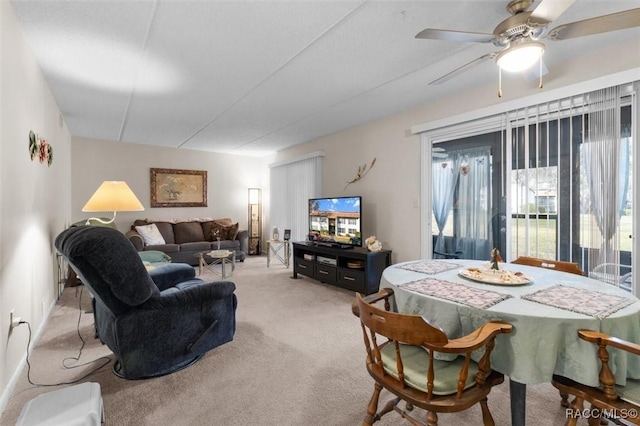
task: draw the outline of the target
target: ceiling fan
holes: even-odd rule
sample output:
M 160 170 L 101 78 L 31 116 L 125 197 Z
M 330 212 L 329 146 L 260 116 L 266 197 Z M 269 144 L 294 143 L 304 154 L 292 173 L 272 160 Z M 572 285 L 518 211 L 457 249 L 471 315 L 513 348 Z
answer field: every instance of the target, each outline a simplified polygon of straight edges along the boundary
M 575 0 L 543 0 L 531 11 L 527 10 L 535 0 L 511 0 L 505 9 L 512 15 L 497 25 L 491 34 L 427 28 L 414 37 L 421 39 L 484 43 L 491 43 L 504 49 L 486 54 L 448 73 L 429 83 L 430 85 L 442 83 L 473 67 L 490 59 L 495 59 L 500 71 L 523 71 L 538 62 L 540 63 L 540 80 L 542 76 L 542 57 L 546 45 L 540 41 L 545 39 L 554 41 L 569 39 L 617 30 L 640 26 L 640 8 L 609 14 L 561 25 L 549 31 L 548 25 L 570 7 Z M 501 96 L 500 89 L 497 96 Z

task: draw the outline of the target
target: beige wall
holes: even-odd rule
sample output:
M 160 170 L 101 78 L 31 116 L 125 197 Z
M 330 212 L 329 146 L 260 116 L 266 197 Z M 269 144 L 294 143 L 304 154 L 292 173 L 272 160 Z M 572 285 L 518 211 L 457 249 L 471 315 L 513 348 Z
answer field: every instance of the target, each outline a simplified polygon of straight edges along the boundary
M 164 218 L 229 217 L 240 223 L 240 229 L 248 229 L 248 187 L 265 187 L 268 183 L 268 172 L 265 160 L 249 157 L 153 146 L 138 144 L 80 138 L 73 137 L 72 142 L 72 174 L 71 209 L 73 222 L 95 216 L 112 217 L 112 213 L 82 213 L 81 209 L 101 183 L 106 180 L 125 180 L 146 209 L 141 212 L 122 212 L 117 214 L 116 221 L 119 229 L 125 233 L 136 218 Z M 169 208 L 150 208 L 150 172 L 151 168 L 202 170 L 207 171 L 208 178 L 207 207 Z
M 419 137 L 410 134 L 409 127 L 416 122 L 411 121 L 411 114 L 401 114 L 380 120 L 289 149 L 278 154 L 277 161 L 294 158 L 305 153 L 321 150 L 325 153 L 323 164 L 323 196 L 345 196 L 358 195 L 362 196 L 362 238 L 375 234 L 385 247 L 393 250 L 393 262 L 412 259 L 419 253 L 420 239 L 420 211 L 419 207 L 420 193 L 420 154 Z M 359 181 L 346 186 L 355 176 L 359 165 L 370 164 L 374 157 L 376 162 L 372 169 Z
M 16 315 L 29 322 L 36 336 L 57 296 L 57 272 L 55 251 L 53 241 L 56 235 L 67 226 L 69 217 L 70 195 L 70 135 L 60 116 L 59 110 L 19 27 L 9 2 L 1 1 L 0 6 L 0 182 L 0 342 L 0 412 L 4 408 L 25 357 L 28 334 L 26 324 L 9 332 L 9 312 L 14 309 Z M 54 149 L 54 160 L 51 167 L 30 159 L 28 148 L 28 137 L 30 129 L 46 138 Z

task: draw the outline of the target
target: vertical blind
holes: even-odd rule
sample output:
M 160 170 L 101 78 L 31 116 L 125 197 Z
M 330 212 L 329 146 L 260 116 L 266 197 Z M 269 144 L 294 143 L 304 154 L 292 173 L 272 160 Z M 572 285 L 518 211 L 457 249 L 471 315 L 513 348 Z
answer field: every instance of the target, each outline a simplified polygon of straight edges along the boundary
M 321 197 L 322 183 L 322 153 L 315 153 L 308 157 L 270 166 L 270 228 L 278 227 L 282 236 L 283 229 L 291 229 L 291 240 L 296 241 L 304 241 L 308 232 L 308 199 Z
M 483 135 L 497 134 L 499 138 L 491 146 L 493 192 L 492 213 L 501 220 L 492 243 L 502 245 L 508 261 L 522 255 L 576 262 L 592 277 L 611 283 L 602 277 L 621 276 L 630 271 L 633 257 L 632 222 L 632 184 L 638 180 L 633 174 L 634 149 L 639 143 L 633 140 L 636 129 L 638 81 L 518 108 L 461 123 L 429 130 L 423 133 L 423 152 L 430 165 L 423 168 L 433 180 L 425 185 L 434 226 L 422 235 L 431 239 L 431 235 L 450 235 L 447 223 L 452 217 L 441 209 L 450 206 L 434 176 L 443 161 L 451 162 L 468 141 Z M 446 160 L 432 155 L 434 145 L 447 154 Z M 458 232 L 454 222 L 453 237 L 460 239 Z M 599 269 L 603 265 L 609 265 L 607 269 Z M 475 198 L 485 201 L 483 196 Z

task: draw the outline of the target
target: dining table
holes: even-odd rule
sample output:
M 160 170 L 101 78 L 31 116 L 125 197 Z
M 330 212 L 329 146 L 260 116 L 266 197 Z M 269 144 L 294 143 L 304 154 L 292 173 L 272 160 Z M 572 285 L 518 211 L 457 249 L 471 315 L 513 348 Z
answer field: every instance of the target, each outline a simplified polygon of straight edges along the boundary
M 467 334 L 489 321 L 504 321 L 513 325 L 512 333 L 498 336 L 491 357 L 491 367 L 509 378 L 511 417 L 513 426 L 524 426 L 526 417 L 526 384 L 550 383 L 554 374 L 564 376 L 589 386 L 599 386 L 598 374 L 600 362 L 593 344 L 578 338 L 578 329 L 596 330 L 634 342 L 640 342 L 640 300 L 626 290 L 583 276 L 537 267 L 505 263 L 492 264 L 486 261 L 459 259 L 434 260 L 428 259 L 397 263 L 383 270 L 380 287 L 394 289 L 394 309 L 400 313 L 419 314 L 446 333 L 449 338 L 456 338 Z M 625 385 L 627 378 L 640 379 L 640 358 L 616 349 L 611 349 L 610 364 L 618 385 Z M 475 354 L 476 361 L 482 354 Z M 450 355 L 441 354 L 443 359 Z

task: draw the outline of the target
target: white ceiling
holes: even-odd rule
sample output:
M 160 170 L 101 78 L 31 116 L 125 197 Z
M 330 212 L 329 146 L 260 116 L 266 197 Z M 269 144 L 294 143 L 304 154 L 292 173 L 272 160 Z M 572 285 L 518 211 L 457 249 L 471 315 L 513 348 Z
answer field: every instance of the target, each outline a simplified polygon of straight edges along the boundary
M 495 84 L 497 69 L 491 60 L 441 85 L 428 86 L 430 81 L 484 54 L 498 50 L 494 45 L 414 39 L 415 35 L 426 27 L 491 33 L 494 27 L 509 16 L 503 0 L 337 1 L 227 1 L 153 0 L 118 1 L 10 0 L 73 136 L 248 155 L 272 152 L 480 86 Z M 639 28 L 561 41 L 548 41 L 544 59 L 553 79 L 554 65 L 580 54 L 633 38 L 640 39 Z M 640 6 L 639 0 L 578 0 L 549 27 Z

